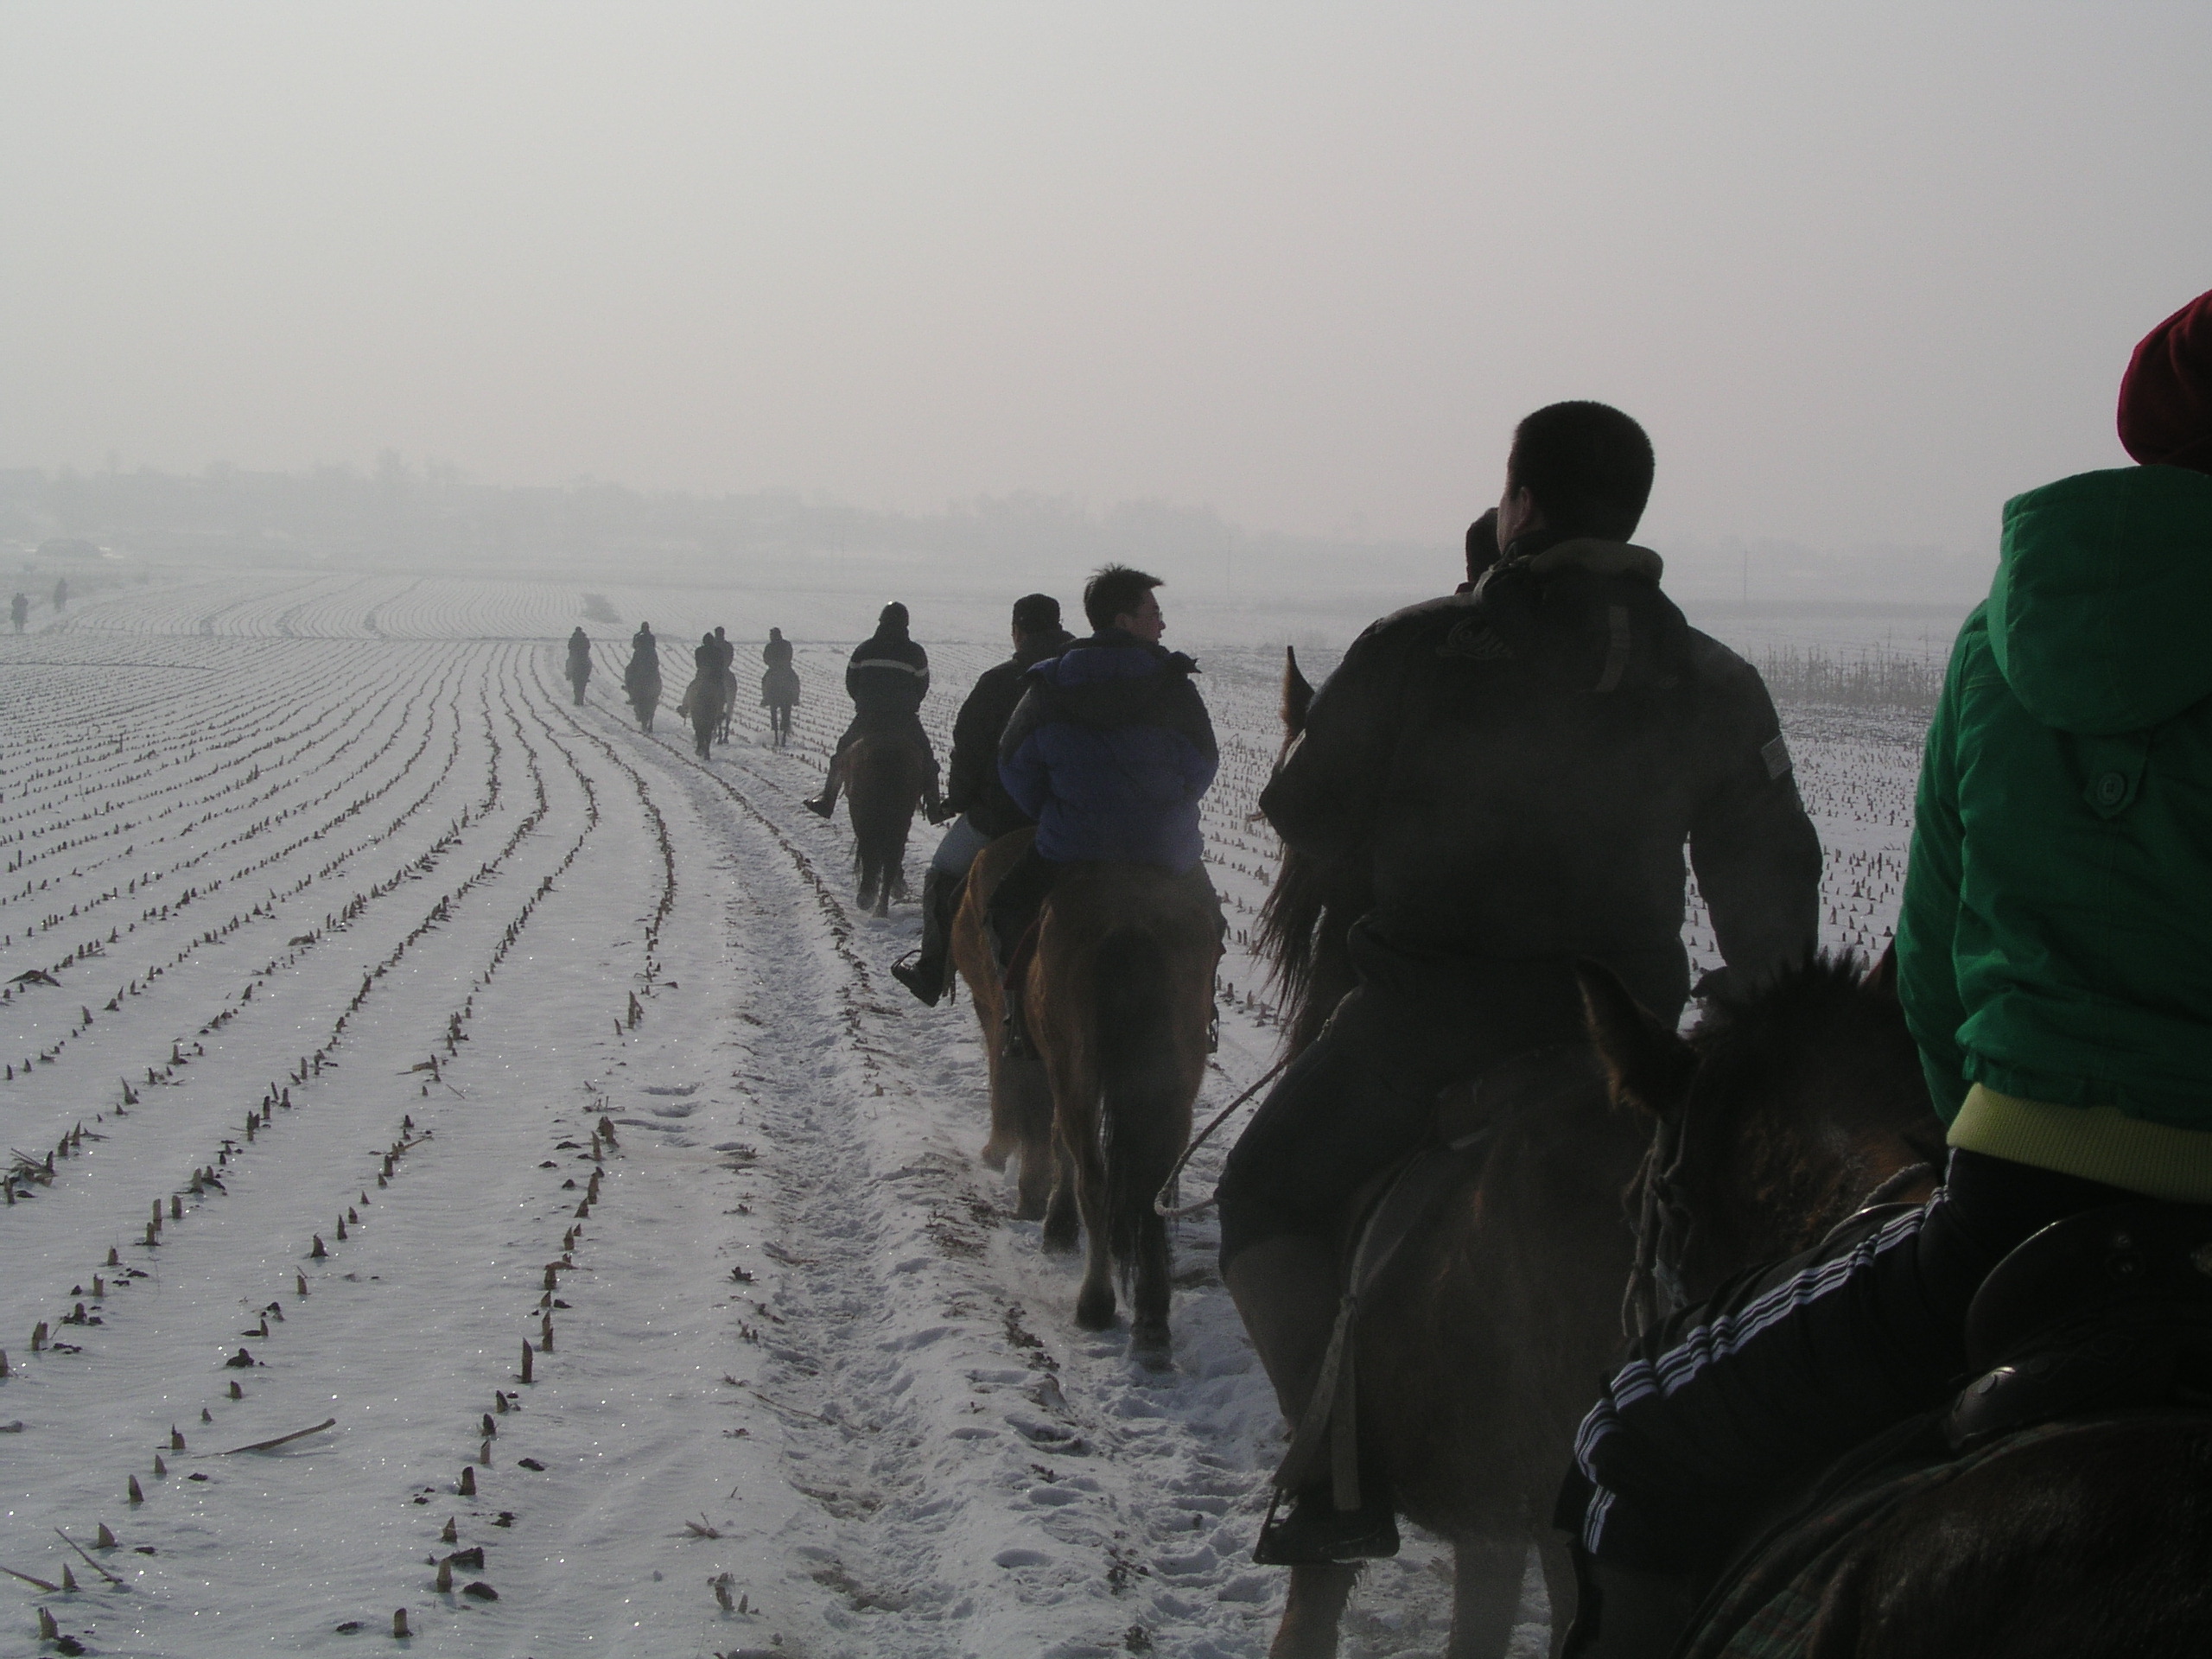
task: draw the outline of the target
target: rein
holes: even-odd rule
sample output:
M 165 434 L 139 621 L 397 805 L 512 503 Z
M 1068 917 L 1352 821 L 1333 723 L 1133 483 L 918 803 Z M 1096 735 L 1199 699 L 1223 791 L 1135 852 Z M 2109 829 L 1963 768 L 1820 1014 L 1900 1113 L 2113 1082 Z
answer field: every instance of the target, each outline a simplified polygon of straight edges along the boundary
M 1687 1147 L 1686 1114 L 1662 1119 L 1639 1170 L 1635 1256 L 1620 1307 L 1623 1333 L 1635 1342 L 1688 1303 L 1681 1270 L 1696 1228 L 1683 1188 L 1682 1173 Z
M 1639 1341 L 1655 1326 L 1689 1305 L 1681 1270 L 1695 1231 L 1695 1217 L 1688 1204 L 1682 1179 L 1687 1147 L 1687 1113 L 1662 1120 L 1640 1169 L 1635 1257 L 1621 1306 L 1621 1329 L 1631 1341 Z M 1940 1184 L 1942 1171 L 1923 1160 L 1904 1167 L 1882 1180 L 1855 1205 L 1851 1215 L 1899 1199 L 1897 1196 L 1933 1176 Z
M 1296 1056 L 1288 1053 L 1225 1107 L 1186 1145 L 1153 1199 L 1154 1212 L 1166 1220 L 1179 1220 L 1200 1213 L 1216 1202 L 1216 1194 L 1180 1207 L 1173 1205 L 1173 1198 L 1179 1179 L 1192 1155 L 1216 1133 L 1224 1121 L 1280 1075 Z

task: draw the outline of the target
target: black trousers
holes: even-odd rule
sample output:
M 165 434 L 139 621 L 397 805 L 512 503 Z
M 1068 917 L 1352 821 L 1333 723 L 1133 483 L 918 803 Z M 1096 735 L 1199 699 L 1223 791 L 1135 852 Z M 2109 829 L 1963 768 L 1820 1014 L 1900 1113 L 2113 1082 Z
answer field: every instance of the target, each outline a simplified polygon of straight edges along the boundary
M 1945 1185 L 1925 1206 L 1885 1206 L 1853 1219 L 1807 1254 L 1745 1273 L 1647 1334 L 1584 1421 L 1554 1520 L 1595 1556 L 1630 1569 L 1703 1574 L 1717 1568 L 1758 1514 L 1846 1451 L 1916 1413 L 1940 1406 L 1965 1382 L 1964 1316 L 1976 1290 L 2004 1255 L 2047 1224 L 2132 1196 L 2107 1185 L 1970 1152 L 1953 1150 Z

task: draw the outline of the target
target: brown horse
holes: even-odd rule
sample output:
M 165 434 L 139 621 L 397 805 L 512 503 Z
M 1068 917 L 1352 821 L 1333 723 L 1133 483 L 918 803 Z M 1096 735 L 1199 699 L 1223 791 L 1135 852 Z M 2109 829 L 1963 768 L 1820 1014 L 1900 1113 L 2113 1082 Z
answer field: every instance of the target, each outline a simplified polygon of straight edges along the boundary
M 1694 1655 L 1794 1651 L 1809 1659 L 1934 1659 L 1973 1653 L 2028 1659 L 2106 1659 L 2212 1652 L 2212 1420 L 2196 1411 L 2145 1407 L 2024 1430 L 1982 1448 L 1953 1477 L 1929 1481 L 1825 1552 L 1794 1582 L 1758 1550 L 1730 1573 L 1756 1572 L 1748 1595 L 1726 1580 L 1681 1650 Z M 1685 1293 L 1694 1300 L 1733 1271 L 1803 1249 L 1852 1208 L 1852 1199 L 1913 1161 L 1941 1158 L 1942 1126 L 1932 1114 L 1885 963 L 1861 983 L 1843 962 L 1819 964 L 1737 1007 L 1719 1008 L 1685 1039 L 1649 1018 L 1603 970 L 1586 976 L 1585 990 L 1618 1096 L 1679 1135 L 1672 1198 L 1690 1225 L 1679 1267 Z M 1749 1627 L 1770 1592 L 1783 1592 L 1799 1630 L 1787 1650 Z M 2101 1245 L 2108 1263 L 2131 1246 Z
M 1169 1251 L 1165 1223 L 1153 1204 L 1189 1138 L 1192 1105 L 1204 1079 L 1212 1017 L 1214 973 L 1221 951 L 1217 908 L 1190 880 L 1142 864 L 1101 863 L 1068 866 L 1045 903 L 1022 989 L 1026 1023 L 1049 1079 L 1060 1182 L 1072 1186 L 1072 1212 L 1057 1199 L 1047 1210 L 1043 1243 L 1048 1249 L 1072 1249 L 1079 1217 L 1088 1252 L 1075 1314 L 1082 1328 L 1102 1331 L 1115 1323 L 1116 1272 L 1131 1298 L 1131 1352 L 1148 1366 L 1169 1363 Z
M 761 683 L 761 703 L 770 710 L 770 724 L 772 746 L 779 749 L 786 746 L 791 737 L 792 710 L 800 693 L 800 683 L 795 671 L 787 664 L 769 667 L 763 675 Z
M 926 760 L 912 742 L 897 734 L 865 734 L 855 739 L 838 762 L 855 839 L 855 868 L 859 880 L 858 905 L 879 917 L 887 916 L 893 897 L 903 900 L 908 896 L 902 861 L 914 812 L 927 780 Z
M 1529 1548 L 1537 1548 L 1551 1604 L 1555 1650 L 1571 1619 L 1575 1593 L 1571 1560 L 1548 1519 L 1580 1421 L 1620 1348 L 1619 1295 L 1634 1256 L 1624 1199 L 1650 1136 L 1646 1124 L 1611 1106 L 1593 1052 L 1571 1046 L 1511 1060 L 1440 1101 L 1440 1139 L 1478 1133 L 1446 1191 L 1399 1245 L 1386 1272 L 1361 1295 L 1354 1358 L 1356 1421 L 1363 1458 L 1386 1474 L 1401 1515 L 1452 1543 L 1455 1566 L 1450 1659 L 1495 1659 L 1510 1643 Z M 1353 979 L 1344 935 L 1369 904 L 1364 868 L 1320 870 L 1289 849 L 1261 918 L 1258 944 L 1287 994 L 1286 1051 L 1294 1053 L 1312 1040 Z M 1284 1615 L 1270 1651 L 1274 1659 L 1330 1659 L 1356 1567 L 1294 1567 Z M 1312 694 L 1291 657 L 1283 693 L 1287 738 L 1295 738 Z
M 662 679 L 657 666 L 651 664 L 642 664 L 634 657 L 625 676 L 625 691 L 643 731 L 651 734 L 663 688 Z
M 730 676 L 712 670 L 699 671 L 690 683 L 677 709 L 679 717 L 688 718 L 693 728 L 697 759 L 709 760 L 715 734 L 725 717 Z
M 990 895 L 1033 839 L 1034 829 L 1025 828 L 993 841 L 978 856 L 969 870 L 951 934 L 954 965 L 970 988 L 987 1057 L 991 1130 L 981 1158 L 990 1169 L 1001 1171 L 1014 1160 L 1017 1178 L 1016 1217 L 1026 1220 L 1046 1220 L 1049 1203 L 1057 1201 L 1062 1214 L 1046 1229 L 1054 1237 L 1071 1239 L 1076 1221 L 1071 1184 L 1055 1182 L 1051 1085 L 1042 1060 L 1030 1049 L 1014 1055 L 1004 1052 L 1005 993 L 993 963 L 986 917 Z

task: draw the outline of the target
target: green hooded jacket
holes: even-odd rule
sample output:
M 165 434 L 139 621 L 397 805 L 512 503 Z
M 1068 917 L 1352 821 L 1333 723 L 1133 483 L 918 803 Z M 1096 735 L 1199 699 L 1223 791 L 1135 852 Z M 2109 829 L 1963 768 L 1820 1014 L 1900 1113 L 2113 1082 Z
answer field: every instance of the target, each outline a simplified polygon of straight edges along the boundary
M 2212 1201 L 2212 474 L 2152 465 L 2078 475 L 2021 495 L 2005 505 L 1999 569 L 1989 598 L 1965 622 L 1928 737 L 1897 944 L 1901 993 L 1936 1102 L 1959 1145 L 2164 1197 Z

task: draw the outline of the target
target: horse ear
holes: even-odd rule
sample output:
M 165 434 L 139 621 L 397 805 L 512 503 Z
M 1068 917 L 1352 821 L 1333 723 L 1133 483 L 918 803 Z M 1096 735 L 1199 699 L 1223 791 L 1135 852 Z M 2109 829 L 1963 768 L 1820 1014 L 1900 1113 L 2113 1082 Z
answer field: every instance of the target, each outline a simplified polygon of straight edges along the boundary
M 1861 988 L 1866 992 L 1893 997 L 1897 995 L 1897 967 L 1896 938 L 1892 937 L 1861 984 Z
M 1585 958 L 1576 963 L 1574 971 L 1583 996 L 1587 1029 L 1606 1067 L 1613 1098 L 1662 1118 L 1681 1104 L 1695 1068 L 1695 1056 L 1688 1043 L 1643 1007 L 1610 968 Z
M 1287 737 L 1294 738 L 1302 733 L 1313 693 L 1313 688 L 1298 666 L 1294 646 L 1287 645 L 1282 690 L 1281 715 Z

